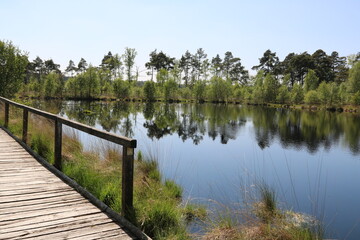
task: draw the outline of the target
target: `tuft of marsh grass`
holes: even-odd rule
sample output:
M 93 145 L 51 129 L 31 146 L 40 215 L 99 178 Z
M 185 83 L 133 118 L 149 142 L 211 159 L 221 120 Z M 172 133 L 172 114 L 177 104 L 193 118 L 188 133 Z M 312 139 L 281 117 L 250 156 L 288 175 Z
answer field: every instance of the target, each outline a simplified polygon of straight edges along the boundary
M 275 190 L 263 182 L 257 187 L 258 199 L 251 203 L 246 203 L 237 210 L 232 209 L 228 206 L 220 205 L 211 217 L 211 221 L 205 222 L 207 230 L 202 239 L 232 239 L 255 240 L 319 240 L 323 239 L 323 233 L 320 222 L 316 221 L 312 218 L 303 214 L 279 209 Z
M 169 196 L 180 200 L 182 198 L 183 190 L 181 187 L 172 180 L 167 179 L 164 184 L 165 186 L 166 191 L 167 191 Z
M 193 220 L 201 221 L 205 220 L 205 219 L 207 216 L 208 215 L 207 210 L 204 205 L 197 204 L 191 203 L 187 203 L 185 206 L 184 211 L 185 217 L 188 222 L 195 221 Z
M 260 198 L 259 202 L 253 204 L 255 213 L 263 222 L 268 223 L 269 223 L 275 218 L 278 211 L 277 207 L 277 203 L 275 190 L 265 183 L 262 183 L 258 185 L 258 190 L 260 197 Z

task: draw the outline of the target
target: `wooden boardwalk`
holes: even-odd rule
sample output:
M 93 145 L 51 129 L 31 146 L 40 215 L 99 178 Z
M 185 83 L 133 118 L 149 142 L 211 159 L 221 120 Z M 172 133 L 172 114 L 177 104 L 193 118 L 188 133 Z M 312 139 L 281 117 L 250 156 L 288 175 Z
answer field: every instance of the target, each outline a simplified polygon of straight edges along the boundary
M 36 160 L 20 145 L 11 137 L 0 128 L 0 239 L 49 239 L 53 240 L 58 239 L 135 239 L 135 237 L 131 237 L 116 223 L 71 187 L 65 183 L 44 167 Z

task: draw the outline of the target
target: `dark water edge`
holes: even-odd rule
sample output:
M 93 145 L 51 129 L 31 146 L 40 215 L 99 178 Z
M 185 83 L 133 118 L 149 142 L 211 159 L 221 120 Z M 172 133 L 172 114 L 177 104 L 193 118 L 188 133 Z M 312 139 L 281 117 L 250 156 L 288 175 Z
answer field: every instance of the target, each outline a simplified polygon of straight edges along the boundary
M 357 114 L 323 111 L 312 111 L 289 109 L 281 109 L 253 106 L 214 104 L 174 104 L 154 103 L 150 104 L 140 103 L 114 102 L 52 101 L 34 100 L 31 105 L 101 129 L 137 139 L 141 151 L 159 158 L 161 170 L 165 177 L 174 179 L 185 189 L 185 200 L 204 202 L 212 199 L 220 203 L 235 206 L 244 199 L 244 188 L 247 187 L 249 191 L 258 181 L 265 181 L 276 189 L 282 205 L 298 211 L 314 215 L 324 221 L 326 229 L 331 237 L 353 239 L 357 239 L 360 234 L 360 210 L 357 206 L 360 200 L 360 190 L 356 183 L 360 181 L 360 120 Z M 82 141 L 91 142 L 85 135 Z

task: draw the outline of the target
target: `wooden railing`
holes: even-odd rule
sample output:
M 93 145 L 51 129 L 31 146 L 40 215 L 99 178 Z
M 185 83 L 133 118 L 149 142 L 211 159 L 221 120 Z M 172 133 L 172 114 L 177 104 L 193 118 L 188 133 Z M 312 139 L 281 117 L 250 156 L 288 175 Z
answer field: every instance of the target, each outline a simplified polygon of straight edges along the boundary
M 117 144 L 122 145 L 123 149 L 122 154 L 122 208 L 121 213 L 125 218 L 130 219 L 133 213 L 133 184 L 134 162 L 134 148 L 136 148 L 137 142 L 136 140 L 99 130 L 77 122 L 69 120 L 59 116 L 14 102 L 6 98 L 0 97 L 0 101 L 4 102 L 4 112 L 5 114 L 4 127 L 8 129 L 9 123 L 9 106 L 11 105 L 23 109 L 22 140 L 26 144 L 28 140 L 28 118 L 29 112 L 33 113 L 54 121 L 55 124 L 54 129 L 55 133 L 54 142 L 54 166 L 61 171 L 62 167 L 62 125 L 64 124 L 68 126 Z

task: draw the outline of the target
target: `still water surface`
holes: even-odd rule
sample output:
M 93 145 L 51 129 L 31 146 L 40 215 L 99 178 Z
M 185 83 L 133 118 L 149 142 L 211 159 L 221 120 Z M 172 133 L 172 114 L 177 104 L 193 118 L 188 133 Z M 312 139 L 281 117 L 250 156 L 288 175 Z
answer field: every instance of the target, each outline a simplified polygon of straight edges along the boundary
M 326 230 L 331 237 L 343 239 L 360 239 L 360 116 L 348 113 L 313 112 L 296 110 L 255 107 L 239 105 L 189 104 L 165 104 L 161 103 L 149 104 L 142 103 L 51 101 L 32 102 L 34 106 L 107 131 L 137 139 L 139 148 L 145 155 L 151 155 L 159 159 L 162 174 L 167 178 L 173 179 L 184 188 L 185 199 L 194 199 L 202 202 L 210 199 L 229 205 L 240 202 L 244 194 L 243 187 L 250 188 L 262 180 L 274 188 L 282 205 L 297 211 L 314 215 L 324 221 Z M 89 141 L 82 137 L 84 142 Z

